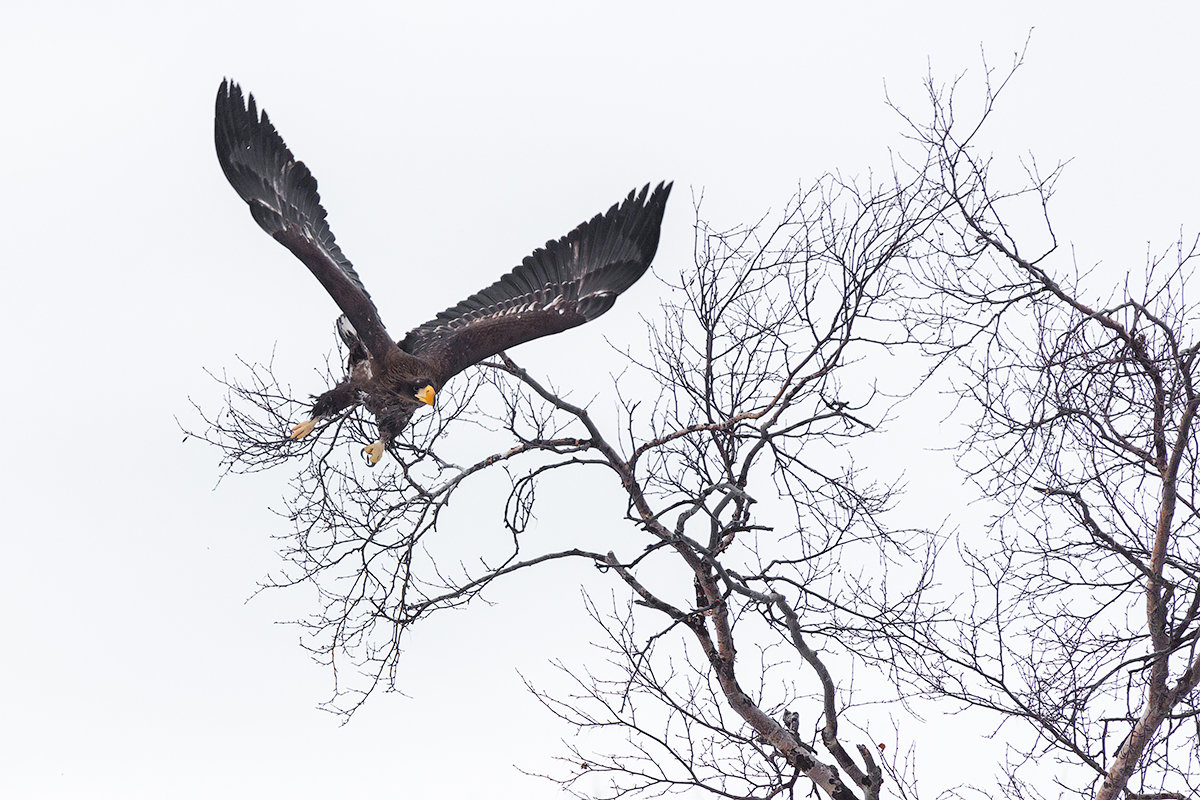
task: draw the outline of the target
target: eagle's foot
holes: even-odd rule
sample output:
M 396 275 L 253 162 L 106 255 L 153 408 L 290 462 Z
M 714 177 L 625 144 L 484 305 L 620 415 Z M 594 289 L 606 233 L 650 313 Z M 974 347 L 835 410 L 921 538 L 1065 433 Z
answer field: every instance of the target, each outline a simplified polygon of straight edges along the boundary
M 380 461 L 384 452 L 384 442 L 380 439 L 367 446 L 363 449 L 368 465 L 373 467 Z
M 314 418 L 296 425 L 291 430 L 290 438 L 295 439 L 302 439 L 311 433 L 314 429 L 319 417 Z

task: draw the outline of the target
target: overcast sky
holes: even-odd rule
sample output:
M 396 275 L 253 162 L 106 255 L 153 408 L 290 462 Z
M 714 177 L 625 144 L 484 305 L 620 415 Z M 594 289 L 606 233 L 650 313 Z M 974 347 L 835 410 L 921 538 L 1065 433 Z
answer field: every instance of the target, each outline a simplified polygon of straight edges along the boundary
M 494 596 L 498 604 L 443 618 L 410 640 L 401 678 L 409 696 L 379 695 L 347 726 L 318 709 L 330 677 L 297 646 L 298 631 L 275 622 L 305 615 L 311 598 L 304 590 L 246 600 L 278 562 L 272 537 L 288 529 L 273 513 L 285 474 L 228 479 L 217 488 L 219 454 L 181 435 L 176 419 L 194 421 L 188 397 L 211 404 L 216 391 L 204 371 L 271 357 L 305 394 L 321 389 L 313 371 L 332 347 L 333 304 L 299 263 L 258 229 L 221 174 L 212 146 L 212 101 L 222 77 L 232 77 L 257 96 L 294 152 L 314 170 L 334 230 L 396 333 L 494 280 L 527 253 L 649 181 L 675 180 L 655 272 L 676 275 L 691 255 L 692 194 L 704 191 L 706 216 L 725 226 L 783 206 L 799 181 L 884 166 L 903 129 L 883 93 L 920 113 L 923 76 L 978 75 L 982 55 L 1005 65 L 1034 28 L 1028 59 L 999 110 L 987 143 L 1009 163 L 1029 151 L 1048 162 L 1074 157 L 1057 195 L 1061 236 L 1113 280 L 1143 264 L 1146 248 L 1200 227 L 1200 165 L 1194 155 L 1200 76 L 1195 39 L 1200 13 L 1184 3 L 1136 16 L 1104 4 L 890 4 L 531 2 L 502 3 L 101 3 L 9 2 L 0 29 L 5 111 L 0 117 L 0 208 L 5 232 L 3 495 L 0 796 L 37 797 L 558 797 L 556 788 L 516 771 L 545 769 L 559 735 L 516 674 L 546 675 L 548 659 L 587 660 L 576 584 Z M 655 309 L 653 283 L 643 282 L 588 334 L 620 343 Z M 483 506 L 461 535 L 490 535 L 499 514 Z M 530 365 L 550 372 L 557 350 L 546 345 Z M 923 476 L 933 483 L 961 482 L 950 474 Z

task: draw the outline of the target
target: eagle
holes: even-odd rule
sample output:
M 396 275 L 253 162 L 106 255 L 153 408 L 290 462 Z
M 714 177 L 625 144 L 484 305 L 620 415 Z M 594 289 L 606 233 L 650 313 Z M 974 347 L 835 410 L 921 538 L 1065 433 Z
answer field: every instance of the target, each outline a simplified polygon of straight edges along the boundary
M 379 438 L 363 448 L 368 465 L 375 466 L 421 405 L 431 405 L 448 380 L 465 369 L 514 346 L 584 324 L 611 309 L 618 295 L 644 275 L 656 253 L 665 206 L 672 186 L 669 182 L 632 191 L 623 201 L 535 251 L 496 282 L 406 333 L 398 342 L 390 336 L 359 275 L 336 242 L 319 199 L 316 180 L 304 163 L 296 160 L 266 115 L 237 84 L 225 79 L 218 90 L 215 107 L 215 146 L 221 169 L 260 227 L 294 254 L 310 270 L 341 310 L 335 328 L 349 351 L 346 379 L 314 399 L 309 419 L 290 429 L 293 440 L 310 435 L 317 423 L 361 404 L 376 420 Z

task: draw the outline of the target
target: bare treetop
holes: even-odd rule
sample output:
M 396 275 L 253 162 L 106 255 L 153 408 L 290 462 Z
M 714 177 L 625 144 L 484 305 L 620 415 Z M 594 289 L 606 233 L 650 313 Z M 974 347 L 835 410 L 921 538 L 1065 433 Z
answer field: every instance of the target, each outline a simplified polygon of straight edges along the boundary
M 314 656 L 332 667 L 336 683 L 328 708 L 350 715 L 378 688 L 393 689 L 408 633 L 512 580 L 561 598 L 553 565 L 578 561 L 596 567 L 582 588 L 598 652 L 586 665 L 560 664 L 568 691 L 531 683 L 529 688 L 551 713 L 588 735 L 568 742 L 556 768 L 538 770 L 581 797 L 661 796 L 691 791 L 729 798 L 791 797 L 814 790 L 830 798 L 917 797 L 917 720 L 965 707 L 984 710 L 1002 731 L 1011 757 L 955 796 L 1183 798 L 1197 793 L 1200 573 L 1195 490 L 1195 316 L 1186 291 L 1200 239 L 1190 238 L 1150 259 L 1140 279 L 1106 287 L 1071 262 L 1049 220 L 1059 166 L 1044 174 L 1031 159 L 1023 182 L 1005 189 L 979 139 L 1012 73 L 985 72 L 982 111 L 967 122 L 956 118 L 957 84 L 944 88 L 929 80 L 929 115 L 905 114 L 908 141 L 883 179 L 851 180 L 832 174 L 802 188 L 784 208 L 751 224 L 723 228 L 703 220 L 698 202 L 692 263 L 671 271 L 644 341 L 621 341 L 624 387 L 585 403 L 499 352 L 458 376 L 434 413 L 418 419 L 385 468 L 370 473 L 335 444 L 369 423 L 350 405 L 327 417 L 321 437 L 297 441 L 283 435 L 300 404 L 264 365 L 222 377 L 230 407 L 208 416 L 205 438 L 221 448 L 229 471 L 290 468 L 295 477 L 284 511 L 292 527 L 279 537 L 285 565 L 268 586 L 316 586 L 320 603 L 300 620 Z M 959 397 L 954 419 L 968 426 L 958 459 L 982 504 L 955 515 L 962 536 L 952 548 L 938 518 L 920 529 L 894 523 L 899 490 L 873 470 L 875 431 L 920 412 L 921 393 L 947 387 Z M 601 504 L 603 536 L 588 536 L 578 517 L 548 536 L 532 536 L 529 526 L 551 489 Z M 449 511 L 499 486 L 506 492 L 485 535 L 453 536 Z

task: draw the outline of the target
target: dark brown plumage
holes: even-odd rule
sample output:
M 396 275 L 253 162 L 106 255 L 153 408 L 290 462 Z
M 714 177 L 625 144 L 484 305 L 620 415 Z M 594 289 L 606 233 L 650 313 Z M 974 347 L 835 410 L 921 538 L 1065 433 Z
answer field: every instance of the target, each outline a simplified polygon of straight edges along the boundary
M 648 185 L 556 241 L 548 242 L 498 281 L 414 329 L 398 342 L 391 339 L 367 290 L 330 232 L 313 177 L 304 164 L 296 160 L 264 113 L 258 114 L 253 96 L 244 97 L 238 85 L 225 80 L 216 97 L 215 140 L 218 159 L 228 180 L 249 207 L 256 222 L 304 263 L 343 311 L 336 328 L 350 351 L 347 379 L 315 399 L 312 419 L 293 428 L 293 438 L 309 434 L 317 421 L 360 403 L 375 415 L 381 438 L 366 449 L 370 463 L 377 462 L 384 448 L 401 432 L 422 403 L 429 403 L 454 374 L 510 347 L 583 324 L 611 308 L 617 296 L 644 275 L 656 251 L 662 218 L 672 184 L 661 184 L 652 191 Z

